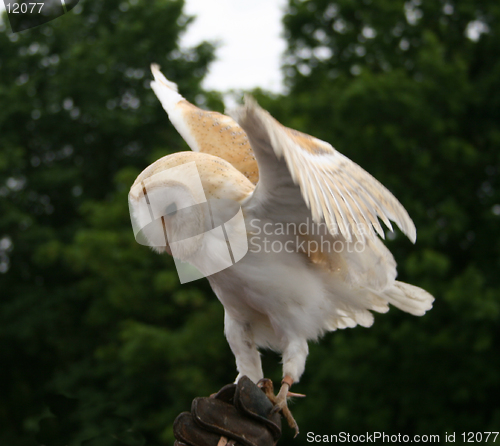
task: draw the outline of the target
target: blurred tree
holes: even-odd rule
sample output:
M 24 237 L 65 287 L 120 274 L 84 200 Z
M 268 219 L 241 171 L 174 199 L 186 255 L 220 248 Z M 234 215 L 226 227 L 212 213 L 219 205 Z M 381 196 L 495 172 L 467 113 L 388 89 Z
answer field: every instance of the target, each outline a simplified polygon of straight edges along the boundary
M 161 439 L 171 438 L 171 422 L 197 393 L 210 390 L 233 377 L 232 368 L 214 365 L 211 360 L 214 349 L 230 359 L 230 352 L 222 336 L 222 312 L 215 312 L 215 299 L 205 299 L 206 284 L 180 288 L 170 258 L 157 256 L 134 241 L 128 214 L 127 193 L 138 172 L 160 156 L 187 148 L 170 123 L 149 86 L 149 64 L 157 61 L 193 100 L 210 103 L 216 96 L 202 92 L 199 85 L 213 56 L 213 45 L 205 43 L 188 50 L 179 49 L 178 38 L 192 19 L 182 14 L 183 0 L 127 1 L 112 0 L 104 2 L 81 2 L 73 11 L 47 24 L 16 34 L 9 33 L 6 16 L 0 30 L 0 138 L 0 285 L 1 301 L 0 324 L 0 445 L 33 445 L 36 433 L 41 444 L 75 445 L 94 438 L 90 444 L 162 444 Z M 51 401 L 66 396 L 78 401 L 70 409 L 57 411 Z M 129 422 L 110 428 L 108 420 L 123 416 Z M 218 383 L 206 390 L 204 374 Z M 194 336 L 200 331 L 207 331 L 203 337 Z
M 171 423 L 178 413 L 189 408 L 192 397 L 209 394 L 235 378 L 234 360 L 222 335 L 222 308 L 204 280 L 180 287 L 170 258 L 154 254 L 133 240 L 127 208 L 127 191 L 140 170 L 164 154 L 186 149 L 149 88 L 149 64 L 156 61 L 190 100 L 221 110 L 219 96 L 201 91 L 200 82 L 214 53 L 209 43 L 184 52 L 178 48 L 178 36 L 190 22 L 182 12 L 182 1 L 157 0 L 146 2 L 109 0 L 105 2 L 83 2 L 70 13 L 41 27 L 15 34 L 0 29 L 0 296 L 0 445 L 41 445 L 156 445 L 172 443 Z M 498 430 L 500 415 L 498 404 L 500 361 L 498 356 L 500 305 L 499 169 L 500 57 L 499 25 L 500 7 L 493 0 L 450 2 L 384 0 L 290 1 L 284 24 L 289 44 L 284 66 L 289 94 L 277 98 L 257 91 L 258 100 L 285 124 L 327 140 L 386 184 L 408 209 L 418 228 L 418 242 L 414 247 L 398 233 L 388 243 L 398 262 L 401 279 L 426 288 L 436 296 L 435 308 L 421 320 L 395 310 L 377 317 L 374 327 L 334 332 L 312 348 L 305 374 L 297 389 L 309 396 L 292 407 L 303 433 L 295 440 L 286 435 L 282 444 L 307 444 L 306 432 L 325 433 L 378 431 L 411 434 Z M 266 375 L 280 380 L 277 355 L 264 355 Z
M 380 431 L 391 433 L 426 434 L 459 431 L 499 430 L 500 356 L 496 353 L 500 342 L 500 227 L 500 129 L 500 6 L 497 1 L 343 0 L 290 0 L 284 20 L 288 49 L 284 62 L 288 95 L 275 100 L 261 96 L 261 101 L 278 118 L 288 125 L 324 139 L 373 174 L 393 191 L 416 222 L 418 237 L 415 247 L 399 232 L 387 242 L 399 264 L 399 278 L 427 289 L 437 297 L 433 310 L 421 319 L 393 310 L 388 315 L 380 315 L 370 330 L 359 328 L 331 334 L 312 348 L 303 380 L 296 390 L 308 394 L 306 401 L 298 401 L 294 413 L 303 430 L 326 433 Z M 297 444 L 307 444 L 305 436 Z

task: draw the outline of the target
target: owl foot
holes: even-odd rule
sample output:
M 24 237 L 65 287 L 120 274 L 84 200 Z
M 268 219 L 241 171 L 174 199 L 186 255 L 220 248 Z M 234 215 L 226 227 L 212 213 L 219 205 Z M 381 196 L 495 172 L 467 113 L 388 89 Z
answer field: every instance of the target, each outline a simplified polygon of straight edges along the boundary
M 305 397 L 305 395 L 289 392 L 289 388 L 293 382 L 289 376 L 284 377 L 279 393 L 275 397 L 272 381 L 268 379 L 261 379 L 258 384 L 272 403 L 274 404 L 273 413 L 280 412 L 287 421 L 290 427 L 295 430 L 295 437 L 299 434 L 299 428 L 292 414 L 287 405 L 287 398 L 292 397 Z

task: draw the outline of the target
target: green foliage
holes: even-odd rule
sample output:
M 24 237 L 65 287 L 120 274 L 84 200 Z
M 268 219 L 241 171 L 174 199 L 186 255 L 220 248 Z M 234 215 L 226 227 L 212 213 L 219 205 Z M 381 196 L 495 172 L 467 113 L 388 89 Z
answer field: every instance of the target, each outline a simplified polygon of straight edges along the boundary
M 163 444 L 172 439 L 171 423 L 197 393 L 212 391 L 205 374 L 222 384 L 233 378 L 233 367 L 212 367 L 211 360 L 215 348 L 230 365 L 233 361 L 222 335 L 222 311 L 208 295 L 208 285 L 179 287 L 171 259 L 160 257 L 135 242 L 131 228 L 127 202 L 128 190 L 139 172 L 159 156 L 186 149 L 149 87 L 149 63 L 156 62 L 193 97 L 205 98 L 199 84 L 213 56 L 213 47 L 208 42 L 190 50 L 180 50 L 177 39 L 191 19 L 182 14 L 183 1 L 111 2 L 83 2 L 70 13 L 45 25 L 13 35 L 3 27 L 0 36 L 0 99 L 4 106 L 0 111 L 0 188 L 1 292 L 0 337 L 2 344 L 0 423 L 0 445 L 34 445 L 35 434 L 41 444 L 117 444 Z M 72 398 L 78 403 L 64 414 L 54 412 L 51 396 Z M 109 418 L 126 417 L 127 423 L 110 428 Z M 209 335 L 197 339 L 195 328 L 208 330 Z M 201 339 L 211 344 L 204 349 Z M 204 99 L 212 102 L 213 94 Z
M 180 286 L 172 260 L 135 243 L 129 219 L 126 194 L 138 173 L 151 162 L 168 153 L 186 149 L 149 88 L 149 64 L 156 61 L 189 99 L 221 110 L 220 94 L 202 91 L 199 84 L 213 56 L 213 46 L 205 42 L 192 50 L 179 50 L 178 38 L 191 20 L 182 13 L 182 0 L 110 1 L 81 3 L 69 14 L 40 27 L 13 35 L 3 27 L 0 31 L 0 289 L 1 297 L 0 444 L 21 446 L 37 444 L 100 445 L 156 445 L 173 443 L 171 424 L 177 414 L 188 409 L 194 396 L 208 395 L 235 378 L 234 359 L 223 336 L 223 313 L 206 280 Z M 305 433 L 371 432 L 414 434 L 498 430 L 500 419 L 497 396 L 500 392 L 499 326 L 500 314 L 500 195 L 499 191 L 500 97 L 500 8 L 494 0 L 450 2 L 383 0 L 290 0 L 284 22 L 289 46 L 284 66 L 289 93 L 279 97 L 256 91 L 259 102 L 285 124 L 327 140 L 386 184 L 406 207 L 417 225 L 418 241 L 414 247 L 399 232 L 387 242 L 398 262 L 400 279 L 424 287 L 436 296 L 435 308 L 421 319 L 393 310 L 377 317 L 373 327 L 334 332 L 312 346 L 306 371 L 296 390 L 308 395 L 291 406 L 303 433 L 295 440 L 287 432 L 281 444 L 307 444 Z M 266 376 L 280 382 L 279 356 L 268 352 L 263 357 Z
M 499 180 L 500 160 L 498 147 L 500 47 L 500 8 L 496 2 L 364 1 L 291 0 L 284 21 L 289 44 L 285 70 L 289 95 L 266 104 L 275 116 L 288 125 L 320 137 L 360 164 L 390 188 L 406 207 L 417 225 L 418 239 L 414 247 L 399 233 L 387 243 L 397 259 L 400 279 L 424 287 L 436 296 L 435 308 L 421 319 L 391 310 L 390 314 L 377 316 L 373 327 L 329 334 L 322 342 L 312 347 L 303 381 L 297 387 L 311 398 L 296 403 L 295 414 L 301 428 L 319 433 L 382 431 L 389 433 L 428 434 L 455 431 L 495 430 L 500 420 L 497 397 L 500 390 L 500 361 L 496 350 L 499 340 L 500 283 L 497 271 L 500 265 L 500 203 Z M 304 437 L 295 444 L 307 444 Z M 474 30 L 488 30 L 478 35 Z

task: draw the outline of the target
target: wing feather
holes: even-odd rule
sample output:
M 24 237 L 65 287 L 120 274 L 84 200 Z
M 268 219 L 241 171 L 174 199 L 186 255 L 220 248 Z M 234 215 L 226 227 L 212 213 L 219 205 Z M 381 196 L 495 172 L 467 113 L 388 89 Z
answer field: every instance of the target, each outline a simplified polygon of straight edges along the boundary
M 375 237 L 377 233 L 384 239 L 384 232 L 378 218 L 392 231 L 391 219 L 414 243 L 416 239 L 416 229 L 407 212 L 391 192 L 372 176 L 359 166 L 337 151 L 329 144 L 318 139 L 283 126 L 264 110 L 251 98 L 246 98 L 246 104 L 231 113 L 246 132 L 258 161 L 261 175 L 267 176 L 264 181 L 265 187 L 256 189 L 255 194 L 260 194 L 260 200 L 271 199 L 276 199 L 276 191 L 299 184 L 302 199 L 310 210 L 313 221 L 319 223 L 326 222 L 332 235 L 340 233 L 350 242 L 353 236 L 363 242 L 365 236 Z M 286 164 L 288 175 L 283 174 L 282 163 Z
M 379 221 L 377 217 L 378 212 L 377 211 L 378 207 L 371 197 L 367 192 L 363 193 L 364 189 L 359 184 L 355 182 L 347 176 L 343 176 L 343 180 L 344 187 L 352 194 L 358 198 L 355 201 L 360 208 L 364 208 L 365 212 L 365 221 L 370 221 L 371 225 L 382 238 L 385 238 L 385 234 Z
M 362 215 L 361 221 L 369 221 L 372 225 L 378 234 L 383 238 L 385 238 L 385 235 L 375 214 L 370 211 L 360 197 L 358 196 L 356 191 L 348 188 L 343 185 L 341 185 L 346 194 L 350 197 L 351 203 L 357 208 L 357 212 L 358 212 Z M 364 231 L 360 230 L 360 233 L 363 238 L 365 234 Z M 362 223 L 358 219 L 358 224 Z

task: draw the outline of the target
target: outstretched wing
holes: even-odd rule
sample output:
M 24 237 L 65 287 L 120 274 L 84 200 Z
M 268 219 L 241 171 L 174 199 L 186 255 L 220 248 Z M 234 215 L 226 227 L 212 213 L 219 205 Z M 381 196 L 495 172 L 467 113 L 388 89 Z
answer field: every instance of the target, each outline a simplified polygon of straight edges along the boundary
M 384 232 L 378 220 L 379 217 L 392 231 L 390 220 L 394 221 L 413 243 L 416 239 L 416 229 L 410 217 L 404 208 L 388 189 L 359 166 L 337 151 L 329 144 L 318 139 L 283 126 L 264 110 L 252 98 L 247 97 L 244 105 L 230 113 L 247 133 L 258 162 L 261 177 L 251 200 L 265 208 L 267 213 L 271 209 L 278 209 L 281 213 L 286 208 L 298 207 L 304 202 L 310 210 L 313 220 L 318 224 L 324 221 L 332 235 L 340 234 L 351 242 L 353 234 L 358 240 L 365 240 L 365 236 L 375 237 L 375 231 L 384 239 Z
M 160 71 L 158 65 L 152 64 L 151 69 L 155 80 L 151 82 L 151 86 L 167 113 L 171 122 L 192 150 L 196 152 L 207 153 L 222 158 L 231 164 L 248 178 L 252 183 L 256 184 L 259 178 L 257 162 L 247 136 L 238 124 L 231 118 L 217 112 L 203 110 L 190 103 L 178 93 L 176 84 L 168 80 Z

